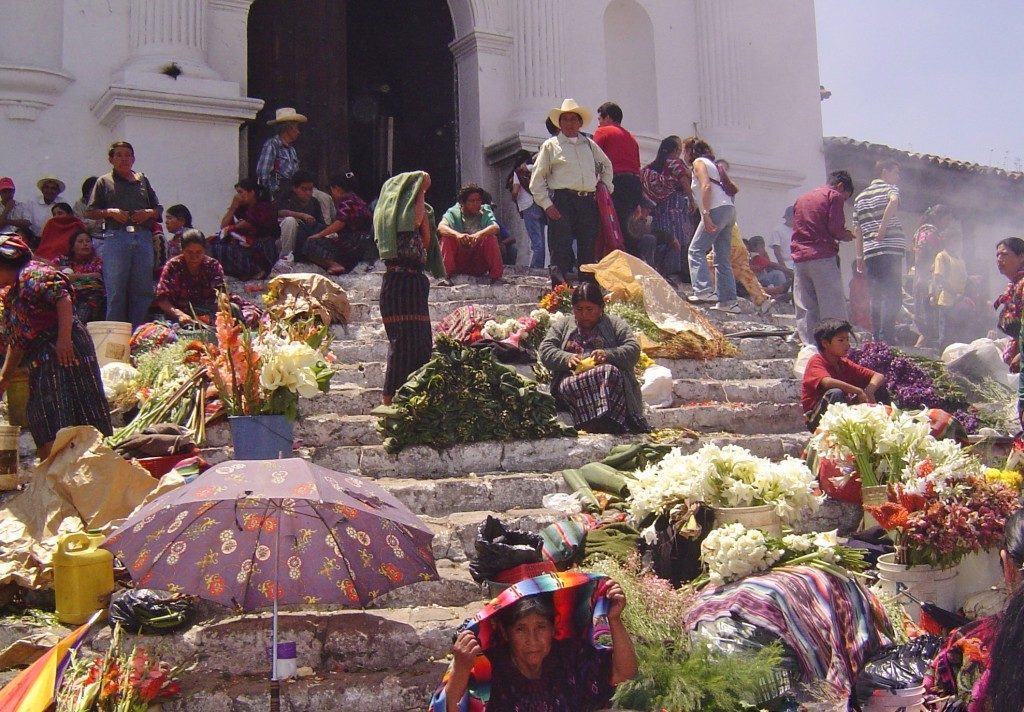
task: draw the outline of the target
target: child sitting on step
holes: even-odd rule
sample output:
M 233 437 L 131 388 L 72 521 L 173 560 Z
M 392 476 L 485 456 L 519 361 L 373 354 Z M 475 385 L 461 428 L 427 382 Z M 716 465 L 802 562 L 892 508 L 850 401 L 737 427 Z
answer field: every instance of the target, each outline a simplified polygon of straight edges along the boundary
M 888 402 L 888 396 L 884 389 L 885 379 L 884 375 L 853 362 L 847 356 L 850 350 L 850 338 L 854 328 L 848 321 L 839 319 L 825 319 L 813 330 L 818 352 L 808 362 L 804 372 L 801 390 L 801 402 L 809 431 L 814 432 L 828 407 L 834 403 L 865 403 Z

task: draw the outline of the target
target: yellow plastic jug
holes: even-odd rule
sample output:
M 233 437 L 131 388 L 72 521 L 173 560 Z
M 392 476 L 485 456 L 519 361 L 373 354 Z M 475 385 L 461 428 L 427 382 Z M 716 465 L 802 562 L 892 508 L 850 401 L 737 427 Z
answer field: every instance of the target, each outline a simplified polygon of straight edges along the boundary
M 109 551 L 97 548 L 101 540 L 84 532 L 61 535 L 53 558 L 56 613 L 59 621 L 77 625 L 85 623 L 97 609 L 103 611 L 101 618 L 105 618 L 111 595 L 114 589 L 113 556 Z

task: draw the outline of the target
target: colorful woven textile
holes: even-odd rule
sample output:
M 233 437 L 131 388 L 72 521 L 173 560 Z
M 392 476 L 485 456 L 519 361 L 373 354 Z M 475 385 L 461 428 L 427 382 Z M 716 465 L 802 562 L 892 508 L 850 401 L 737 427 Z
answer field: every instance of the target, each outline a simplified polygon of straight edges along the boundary
M 480 339 L 484 324 L 493 317 L 477 305 L 467 305 L 456 309 L 445 317 L 434 326 L 434 334 L 444 334 L 465 344 L 470 344 Z
M 723 617 L 736 618 L 776 635 L 790 648 L 801 666 L 805 682 L 825 680 L 838 691 L 848 695 L 852 690 L 855 678 L 866 658 L 880 647 L 891 643 L 891 625 L 879 601 L 853 579 L 834 575 L 813 567 L 794 567 L 774 570 L 767 574 L 749 577 L 717 589 L 704 588 L 686 617 L 686 625 L 690 630 Z
M 602 575 L 572 571 L 552 574 L 544 574 L 515 584 L 490 601 L 476 615 L 464 622 L 456 634 L 469 629 L 476 635 L 483 652 L 503 643 L 496 615 L 523 598 L 540 594 L 550 594 L 555 610 L 555 641 L 580 640 L 599 650 L 608 649 L 596 642 L 600 636 L 608 635 L 607 618 L 609 602 L 605 595 L 610 579 Z M 487 656 L 480 656 L 471 673 L 468 691 L 457 707 L 462 712 L 484 712 L 491 697 L 491 664 Z M 449 667 L 430 703 L 429 712 L 445 712 L 446 702 L 444 687 L 451 672 Z

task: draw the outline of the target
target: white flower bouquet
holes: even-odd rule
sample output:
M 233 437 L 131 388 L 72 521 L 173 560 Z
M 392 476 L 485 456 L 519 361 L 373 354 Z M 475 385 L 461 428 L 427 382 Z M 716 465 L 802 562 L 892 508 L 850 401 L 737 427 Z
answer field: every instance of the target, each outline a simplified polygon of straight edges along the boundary
M 659 463 L 637 472 L 635 481 L 630 483 L 630 517 L 638 524 L 655 515 L 667 514 L 673 525 L 686 524 L 676 520 L 698 502 L 713 507 L 738 507 L 771 506 L 783 521 L 792 521 L 808 510 L 813 511 L 820 501 L 815 493 L 816 479 L 804 462 L 788 457 L 777 463 L 754 455 L 744 448 L 732 445 L 722 447 L 707 443 L 696 453 L 685 455 L 677 448 L 673 448 Z M 642 532 L 649 543 L 656 537 L 653 523 Z
M 749 529 L 738 523 L 732 523 L 711 531 L 701 546 L 701 559 L 706 572 L 695 584 L 719 586 L 756 573 L 764 572 L 776 567 L 806 565 L 814 566 L 842 575 L 849 571 L 864 571 L 867 567 L 863 551 L 840 545 L 835 531 L 798 535 L 792 534 L 777 538 L 757 529 Z
M 829 407 L 809 445 L 818 455 L 838 463 L 852 463 L 854 468 L 846 467 L 849 478 L 856 471 L 860 476 L 862 486 L 875 486 L 893 483 L 908 483 L 915 490 L 923 490 L 926 484 L 933 483 L 941 489 L 945 482 L 981 472 L 979 462 L 952 440 L 937 441 L 931 434 L 927 411 L 910 412 L 877 404 L 852 405 L 840 403 Z

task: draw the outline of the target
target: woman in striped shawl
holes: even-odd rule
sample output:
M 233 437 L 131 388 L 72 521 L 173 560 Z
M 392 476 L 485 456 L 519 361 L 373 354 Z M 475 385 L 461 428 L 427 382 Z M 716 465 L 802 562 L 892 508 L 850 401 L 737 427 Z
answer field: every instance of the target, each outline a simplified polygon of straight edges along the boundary
M 6 390 L 14 371 L 25 360 L 29 368 L 28 424 L 41 460 L 48 457 L 55 436 L 61 428 L 78 425 L 92 425 L 108 436 L 112 433 L 108 407 L 102 386 L 95 350 L 88 332 L 74 314 L 73 303 L 74 289 L 69 279 L 48 263 L 34 260 L 31 248 L 18 236 L 0 235 L 0 288 L 5 289 L 3 329 L 7 344 L 6 356 L 0 372 L 0 392 Z

